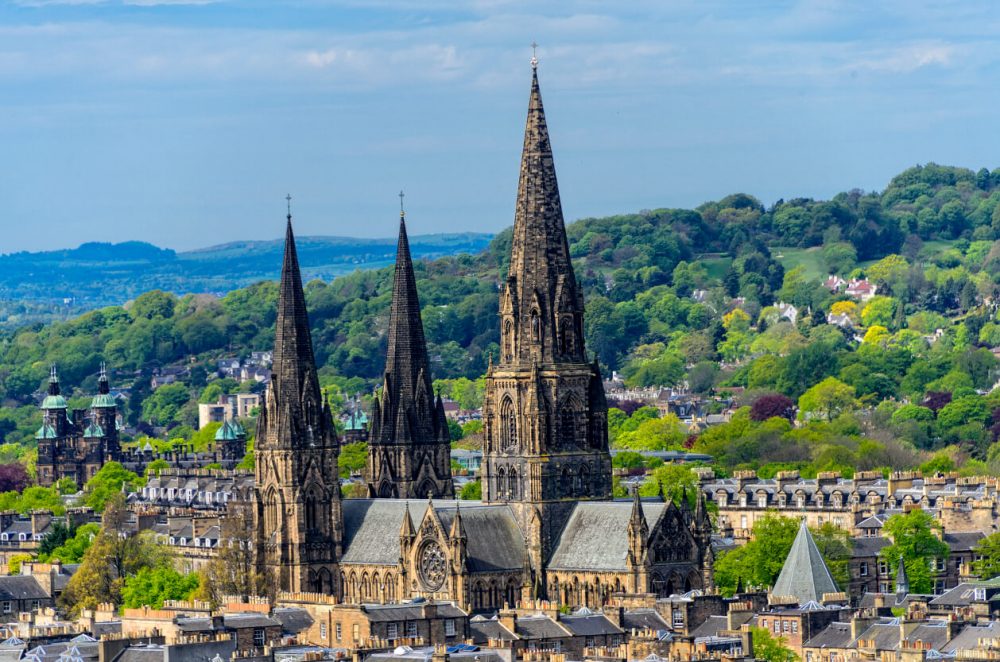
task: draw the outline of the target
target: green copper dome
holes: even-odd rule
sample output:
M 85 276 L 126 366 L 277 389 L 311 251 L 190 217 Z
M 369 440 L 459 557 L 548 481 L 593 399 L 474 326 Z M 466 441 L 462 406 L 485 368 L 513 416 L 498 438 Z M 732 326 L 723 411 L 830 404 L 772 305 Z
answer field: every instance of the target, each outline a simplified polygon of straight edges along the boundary
M 38 439 L 55 439 L 57 436 L 55 429 L 49 424 L 45 423 L 36 433 L 35 438 Z
M 103 437 L 105 433 L 99 424 L 92 422 L 86 429 L 84 433 L 84 438 L 90 438 Z
M 345 424 L 345 429 L 349 431 L 363 430 L 367 427 L 368 421 L 367 415 L 365 414 L 363 410 L 357 409 L 349 416 Z
M 43 409 L 49 410 L 54 409 L 66 409 L 68 405 L 64 397 L 60 394 L 55 394 L 46 396 L 43 401 L 41 407 Z
M 99 393 L 92 398 L 91 408 L 112 408 L 118 406 L 113 396 L 107 393 Z
M 235 426 L 231 425 L 227 420 L 217 431 L 214 438 L 217 441 L 238 440 L 239 434 Z

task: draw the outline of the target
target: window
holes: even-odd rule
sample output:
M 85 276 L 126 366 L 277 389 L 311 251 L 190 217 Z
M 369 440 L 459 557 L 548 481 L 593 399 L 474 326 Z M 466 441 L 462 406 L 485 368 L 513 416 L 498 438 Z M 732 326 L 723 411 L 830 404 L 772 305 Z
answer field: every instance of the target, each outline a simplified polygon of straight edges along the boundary
M 748 524 L 748 520 L 746 515 L 742 515 L 741 518 L 741 529 L 747 529 Z
M 878 563 L 878 572 L 880 575 L 884 575 L 888 574 L 888 566 L 886 562 L 881 559 Z
M 418 632 L 417 623 L 414 621 L 407 621 L 406 624 L 406 637 L 414 638 L 418 636 Z
M 674 610 L 672 613 L 672 623 L 674 627 L 683 627 L 684 623 L 684 616 L 682 611 L 678 610 Z
M 766 508 L 767 506 L 767 496 L 764 494 L 762 494 L 758 496 L 758 507 L 762 508 Z
M 797 620 L 793 620 L 792 622 L 791 620 L 791 633 L 793 634 L 797 634 L 798 630 L 798 622 Z
M 3 603 L 3 613 L 11 613 L 13 609 L 13 603 L 8 601 Z
M 862 577 L 866 577 L 869 573 L 869 569 L 868 562 L 861 562 L 859 569 L 859 575 Z
M 327 636 L 327 627 L 326 623 L 321 623 L 320 626 L 320 637 L 322 640 L 326 640 Z
M 595 645 L 595 641 L 594 637 L 586 637 L 585 642 L 585 647 L 589 648 L 593 648 Z
M 974 588 L 974 599 L 978 601 L 984 601 L 986 598 L 986 592 L 985 588 Z
M 342 640 L 342 628 L 341 623 L 337 622 L 335 625 L 335 637 L 338 642 Z
M 445 636 L 450 637 L 455 636 L 456 632 L 455 622 L 454 619 L 448 619 L 444 621 L 444 630 Z
M 398 623 L 392 622 L 387 624 L 387 640 L 393 641 L 398 638 Z
M 781 629 L 781 624 L 779 619 L 775 619 L 773 623 L 773 629 L 774 633 L 780 633 Z
M 782 631 L 787 634 L 790 630 L 790 621 L 786 620 L 782 620 Z
M 253 635 L 253 642 L 254 646 L 259 647 L 263 647 L 265 644 L 265 632 L 264 628 L 257 627 L 259 628 L 254 628 Z
M 939 594 L 943 593 L 945 589 L 945 584 L 944 580 L 939 580 L 934 581 L 934 593 Z
M 352 628 L 352 636 L 354 641 L 360 641 L 360 624 L 354 624 Z

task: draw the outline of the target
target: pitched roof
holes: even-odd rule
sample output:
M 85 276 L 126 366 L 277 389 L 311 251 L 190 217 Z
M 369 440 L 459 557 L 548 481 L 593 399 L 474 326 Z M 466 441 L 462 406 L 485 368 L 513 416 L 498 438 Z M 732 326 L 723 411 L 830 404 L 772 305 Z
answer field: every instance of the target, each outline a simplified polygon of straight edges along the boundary
M 811 601 L 820 601 L 824 593 L 833 593 L 839 590 L 808 529 L 804 520 L 803 520 L 786 560 L 772 590 L 772 595 L 783 596 L 795 596 L 801 604 Z
M 12 576 L 0 576 L 0 601 L 29 600 L 45 600 L 51 597 L 41 586 L 35 577 L 26 575 L 14 575 Z
M 396 565 L 400 556 L 399 537 L 407 507 L 415 521 L 421 522 L 427 510 L 427 501 L 393 499 L 348 499 L 343 502 L 345 530 L 345 549 L 342 564 L 357 564 Z M 489 505 L 478 502 L 465 501 L 461 508 L 462 522 L 468 537 L 468 568 L 473 572 L 520 569 L 524 567 L 525 555 L 525 542 L 511 510 L 507 505 Z M 434 508 L 446 531 L 450 529 L 457 505 L 455 500 L 434 500 Z
M 548 567 L 561 570 L 614 570 L 624 568 L 628 554 L 628 537 L 626 533 L 633 506 L 630 500 L 610 502 L 580 502 L 576 503 L 556 546 Z M 660 502 L 642 502 L 642 511 L 651 528 L 667 504 Z

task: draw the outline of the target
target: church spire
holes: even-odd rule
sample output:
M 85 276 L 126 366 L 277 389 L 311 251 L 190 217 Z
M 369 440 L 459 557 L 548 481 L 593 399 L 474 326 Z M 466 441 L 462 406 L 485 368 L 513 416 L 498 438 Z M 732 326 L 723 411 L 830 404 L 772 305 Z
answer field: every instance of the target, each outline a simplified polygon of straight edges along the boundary
M 372 419 L 380 419 L 378 424 L 373 423 L 367 468 L 369 494 L 382 496 L 395 494 L 403 498 L 425 497 L 430 492 L 437 497 L 451 496 L 454 492 L 450 472 L 450 441 L 443 405 L 435 402 L 415 276 L 408 240 L 401 192 L 399 232 L 387 337 L 387 350 L 383 389 L 378 404 L 373 406 Z M 430 470 L 424 469 L 425 450 L 430 450 Z
M 563 361 L 585 362 L 582 329 L 583 302 L 574 275 L 564 223 L 552 149 L 538 80 L 537 67 L 533 66 L 516 204 L 509 276 L 502 306 L 510 311 L 513 325 L 502 329 L 505 351 L 502 356 L 508 362 L 516 358 L 523 360 L 533 357 L 544 363 Z

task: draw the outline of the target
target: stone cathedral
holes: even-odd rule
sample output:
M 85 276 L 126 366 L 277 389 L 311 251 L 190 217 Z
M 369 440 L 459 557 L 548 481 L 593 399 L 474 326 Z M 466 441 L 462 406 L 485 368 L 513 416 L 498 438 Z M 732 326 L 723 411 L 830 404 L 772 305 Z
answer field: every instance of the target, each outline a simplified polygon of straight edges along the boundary
M 599 367 L 587 358 L 583 337 L 584 301 L 572 267 L 536 67 L 534 62 L 517 197 L 510 269 L 499 299 L 501 355 L 488 369 L 485 409 L 485 445 L 481 502 L 453 500 L 447 429 L 440 400 L 435 400 L 405 226 L 401 218 L 383 387 L 374 404 L 366 479 L 369 499 L 341 499 L 338 476 L 338 444 L 330 411 L 319 389 L 290 216 L 279 293 L 273 375 L 258 423 L 255 485 L 252 499 L 257 567 L 277 591 L 329 593 L 348 603 L 391 602 L 418 597 L 452 600 L 473 611 L 488 612 L 538 597 L 569 606 L 601 606 L 613 593 L 652 593 L 664 595 L 712 585 L 711 524 L 702 495 L 694 508 L 668 501 L 613 500 L 606 404 Z

